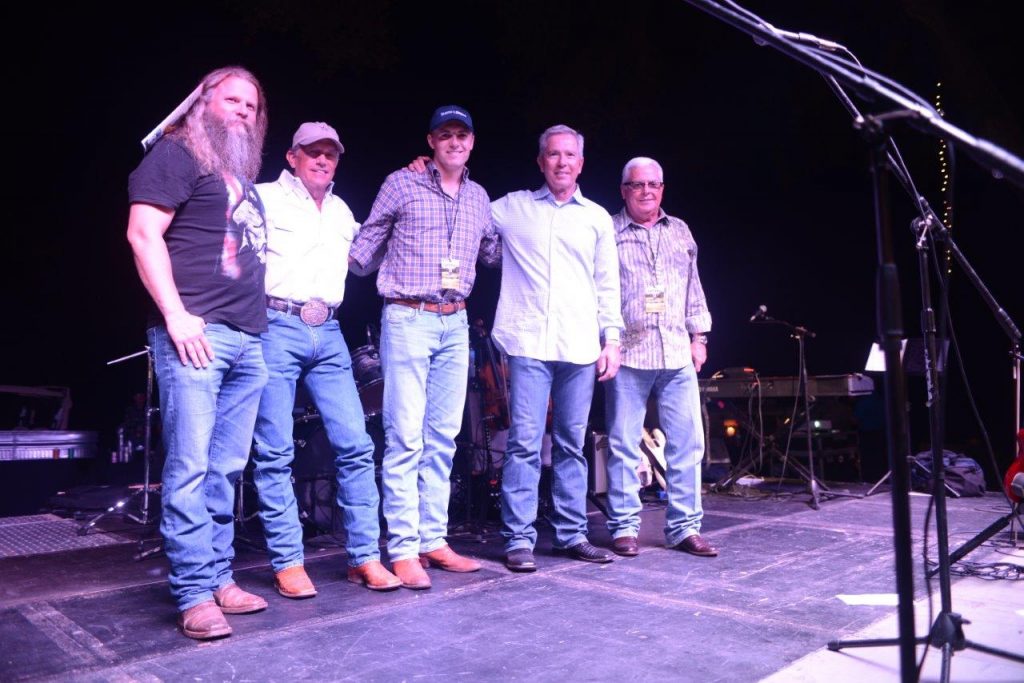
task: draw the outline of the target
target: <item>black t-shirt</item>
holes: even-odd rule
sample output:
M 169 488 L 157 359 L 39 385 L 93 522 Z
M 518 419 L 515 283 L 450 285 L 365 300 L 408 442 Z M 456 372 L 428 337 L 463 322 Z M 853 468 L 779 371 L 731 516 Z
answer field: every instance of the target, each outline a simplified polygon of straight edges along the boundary
M 165 137 L 156 143 L 129 178 L 129 199 L 131 203 L 151 204 L 175 210 L 175 214 L 164 236 L 170 256 L 174 281 L 186 310 L 210 323 L 223 323 L 246 332 L 257 333 L 266 330 L 265 273 L 267 231 L 262 203 L 252 183 L 227 174 L 202 174 L 194 157 L 182 143 L 172 137 Z M 163 323 L 158 313 L 150 324 Z

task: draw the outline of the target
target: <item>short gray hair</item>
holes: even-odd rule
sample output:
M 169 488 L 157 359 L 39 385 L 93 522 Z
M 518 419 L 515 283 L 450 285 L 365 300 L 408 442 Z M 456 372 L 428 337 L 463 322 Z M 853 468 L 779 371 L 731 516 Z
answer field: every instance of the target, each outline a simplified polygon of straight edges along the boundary
M 664 174 L 661 165 L 655 160 L 648 157 L 635 157 L 626 163 L 622 171 L 622 183 L 626 183 L 629 179 L 630 173 L 633 169 L 642 167 L 651 166 L 655 168 L 657 172 L 659 181 L 664 181 Z
M 574 135 L 578 141 L 579 156 L 583 158 L 584 142 L 584 136 L 573 128 L 560 124 L 548 128 L 540 135 L 538 156 L 543 156 L 548 140 L 555 135 L 564 134 Z

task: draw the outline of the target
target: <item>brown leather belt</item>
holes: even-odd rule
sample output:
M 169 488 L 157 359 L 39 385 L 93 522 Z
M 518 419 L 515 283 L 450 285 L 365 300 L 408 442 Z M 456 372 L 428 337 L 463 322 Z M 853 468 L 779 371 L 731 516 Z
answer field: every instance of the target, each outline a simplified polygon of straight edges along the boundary
M 315 299 L 308 302 L 297 302 L 267 295 L 266 300 L 267 308 L 298 316 L 306 323 L 312 326 L 319 326 L 334 316 L 337 308 L 328 306 L 321 300 Z
M 396 304 L 425 311 L 442 315 L 450 315 L 458 312 L 464 310 L 466 306 L 465 301 L 451 302 L 431 302 L 414 299 L 386 299 L 387 304 Z

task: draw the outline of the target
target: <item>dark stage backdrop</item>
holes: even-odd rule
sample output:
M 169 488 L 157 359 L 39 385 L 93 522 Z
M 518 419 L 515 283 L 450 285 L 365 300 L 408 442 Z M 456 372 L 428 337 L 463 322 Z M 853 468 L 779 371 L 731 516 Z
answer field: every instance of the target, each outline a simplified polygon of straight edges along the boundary
M 261 180 L 277 177 L 293 130 L 303 120 L 326 120 L 338 129 L 347 150 L 339 167 L 335 190 L 364 218 L 385 175 L 425 151 L 428 114 L 441 103 L 466 105 L 478 125 L 471 173 L 494 196 L 542 183 L 534 160 L 538 133 L 549 124 L 568 123 L 587 135 L 582 190 L 614 213 L 621 205 L 618 188 L 620 168 L 632 155 L 654 156 L 666 167 L 665 209 L 688 220 L 700 245 L 700 268 L 715 320 L 707 375 L 719 368 L 746 364 L 765 374 L 796 374 L 796 345 L 780 330 L 746 323 L 756 306 L 818 331 L 807 352 L 812 374 L 858 371 L 874 338 L 875 237 L 867 155 L 848 117 L 818 75 L 681 2 L 606 3 L 558 0 L 477 3 L 208 0 L 202 3 L 136 3 L 128 14 L 92 4 L 56 11 L 30 6 L 28 21 L 5 22 L 9 161 L 3 277 L 6 305 L 0 384 L 70 385 L 74 394 L 73 428 L 99 430 L 108 450 L 125 407 L 145 380 L 141 360 L 108 369 L 104 361 L 142 348 L 147 303 L 125 239 L 127 176 L 141 158 L 140 140 L 210 69 L 234 62 L 247 66 L 262 80 L 269 98 L 270 129 Z M 931 99 L 940 86 L 947 118 L 968 131 L 1024 154 L 1018 39 L 1003 3 L 908 0 L 777 3 L 751 0 L 747 5 L 777 26 L 826 36 L 850 46 L 864 63 Z M 1021 192 L 959 155 L 954 178 L 954 236 L 1016 322 L 1024 323 L 1021 289 Z M 951 302 L 970 381 L 1004 465 L 1010 460 L 1012 409 L 1007 340 L 955 267 Z M 917 275 L 909 226 L 910 202 L 894 190 L 893 213 L 907 330 L 917 331 Z M 918 184 L 935 206 L 941 206 L 938 142 L 902 128 L 896 132 Z M 380 311 L 372 279 L 351 278 L 341 318 L 351 346 L 358 346 Z M 968 413 L 963 383 L 950 384 L 949 433 L 951 445 L 975 450 L 979 431 Z M 470 302 L 471 312 L 489 324 L 497 296 L 497 273 L 484 272 Z M 914 442 L 927 443 L 920 419 L 921 382 L 910 379 L 918 416 Z

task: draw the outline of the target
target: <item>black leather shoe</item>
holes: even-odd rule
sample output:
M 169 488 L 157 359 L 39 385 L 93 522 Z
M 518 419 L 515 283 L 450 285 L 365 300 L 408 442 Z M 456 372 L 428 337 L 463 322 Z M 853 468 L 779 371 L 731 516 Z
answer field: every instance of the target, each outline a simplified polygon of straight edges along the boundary
M 630 557 L 638 555 L 638 544 L 637 537 L 633 536 L 616 537 L 613 541 L 612 550 L 618 555 Z
M 530 549 L 523 548 L 511 550 L 507 553 L 505 563 L 506 567 L 513 572 L 532 572 L 536 571 L 537 567 L 533 553 Z
M 698 534 L 697 534 L 688 537 L 683 541 L 673 548 L 695 555 L 705 557 L 713 557 L 718 555 L 718 550 Z
M 613 561 L 611 553 L 595 546 L 586 541 L 580 543 L 561 550 L 561 552 L 574 559 L 595 563 L 609 563 Z

